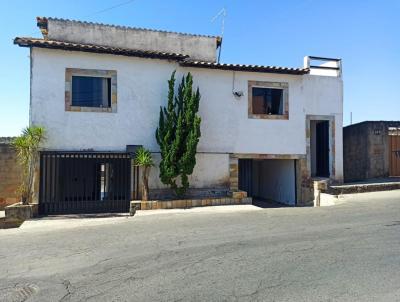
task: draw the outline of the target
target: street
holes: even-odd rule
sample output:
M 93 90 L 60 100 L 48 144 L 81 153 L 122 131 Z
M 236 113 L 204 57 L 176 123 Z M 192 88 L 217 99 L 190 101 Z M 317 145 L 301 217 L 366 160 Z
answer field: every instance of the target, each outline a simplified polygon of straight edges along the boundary
M 0 230 L 0 301 L 400 301 L 400 190 L 394 191 L 349 195 L 337 206 L 316 208 L 270 208 L 264 209 L 252 206 L 226 206 L 185 210 L 140 211 L 135 217 L 113 217 L 76 219 L 44 218 L 26 222 L 18 229 Z

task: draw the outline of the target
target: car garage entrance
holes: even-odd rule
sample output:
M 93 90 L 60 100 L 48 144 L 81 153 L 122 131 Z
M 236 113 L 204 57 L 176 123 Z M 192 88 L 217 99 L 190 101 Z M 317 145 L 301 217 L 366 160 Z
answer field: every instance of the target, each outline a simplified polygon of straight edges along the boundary
M 43 215 L 62 214 L 128 212 L 131 198 L 131 195 L 136 196 L 138 189 L 138 167 L 132 167 L 130 154 L 122 152 L 75 152 L 43 151 L 40 156 L 40 179 L 39 202 L 39 214 Z
M 296 160 L 292 159 L 239 159 L 239 189 L 247 192 L 250 197 L 261 200 L 278 202 L 279 203 L 292 206 L 296 205 Z

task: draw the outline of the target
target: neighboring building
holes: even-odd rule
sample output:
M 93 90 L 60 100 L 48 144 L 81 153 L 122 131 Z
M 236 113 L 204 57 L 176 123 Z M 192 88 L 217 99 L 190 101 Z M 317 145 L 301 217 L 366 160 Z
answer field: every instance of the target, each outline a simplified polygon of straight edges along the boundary
M 84 211 L 113 210 L 111 203 L 102 202 L 110 199 L 124 209 L 130 197 L 137 197 L 137 174 L 133 173 L 126 155 L 127 145 L 142 145 L 151 150 L 159 162 L 159 150 L 155 137 L 160 107 L 166 104 L 168 87 L 167 82 L 173 71 L 177 70 L 177 79 L 189 72 L 193 74 L 195 86 L 199 87 L 202 96 L 199 113 L 202 117 L 201 134 L 195 170 L 190 178 L 191 188 L 190 194 L 225 194 L 230 190 L 245 190 L 253 197 L 271 199 L 291 205 L 304 205 L 313 200 L 312 177 L 327 177 L 336 182 L 343 181 L 342 134 L 343 83 L 341 76 L 341 60 L 306 56 L 303 68 L 289 68 L 269 66 L 216 63 L 216 54 L 221 44 L 220 37 L 186 34 L 48 18 L 38 18 L 38 25 L 45 38 L 16 38 L 14 43 L 23 47 L 29 47 L 31 52 L 31 100 L 30 123 L 42 125 L 47 129 L 48 137 L 45 148 L 54 152 L 44 152 L 42 158 L 40 200 L 42 212 L 69 212 L 72 204 Z M 158 177 L 158 169 L 154 168 L 150 176 L 151 195 L 155 198 L 169 193 Z
M 360 123 L 355 124 L 344 127 L 343 132 L 343 145 L 344 167 L 344 180 L 347 182 L 364 180 L 373 178 L 390 177 L 400 177 L 400 121 L 365 121 Z
M 13 139 L 12 137 L 0 137 L 0 210 L 2 210 L 8 205 L 18 202 L 18 195 L 17 191 L 21 183 L 22 175 L 22 167 L 18 162 L 15 150 L 12 146 L 11 143 Z

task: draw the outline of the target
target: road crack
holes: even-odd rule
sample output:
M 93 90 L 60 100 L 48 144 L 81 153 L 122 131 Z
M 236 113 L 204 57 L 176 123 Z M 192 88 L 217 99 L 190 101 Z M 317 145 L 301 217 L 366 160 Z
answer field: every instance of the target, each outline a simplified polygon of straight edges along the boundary
M 62 283 L 62 285 L 66 288 L 64 289 L 68 292 L 58 301 L 60 302 L 65 301 L 70 298 L 70 297 L 72 293 L 71 289 L 72 285 L 70 281 L 68 280 L 64 280 Z

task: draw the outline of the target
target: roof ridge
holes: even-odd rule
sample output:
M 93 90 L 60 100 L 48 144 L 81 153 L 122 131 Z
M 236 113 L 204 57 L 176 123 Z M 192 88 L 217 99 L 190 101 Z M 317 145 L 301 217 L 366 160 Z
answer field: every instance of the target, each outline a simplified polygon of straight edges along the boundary
M 132 29 L 144 31 L 150 31 L 154 32 L 167 33 L 183 35 L 189 36 L 200 37 L 206 37 L 210 38 L 221 39 L 221 37 L 219 36 L 211 35 L 199 34 L 195 34 L 180 32 L 164 30 L 160 30 L 147 28 L 138 27 L 109 24 L 98 22 L 83 21 L 79 20 L 69 19 L 50 17 L 42 17 L 38 16 L 37 18 L 38 26 L 42 26 L 38 23 L 47 22 L 47 20 L 63 21 L 79 23 L 84 24 L 97 25 L 111 27 L 121 29 Z

